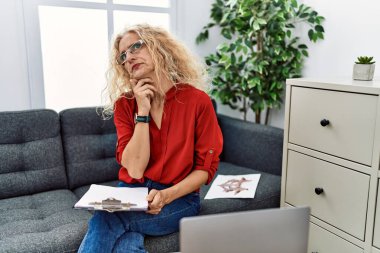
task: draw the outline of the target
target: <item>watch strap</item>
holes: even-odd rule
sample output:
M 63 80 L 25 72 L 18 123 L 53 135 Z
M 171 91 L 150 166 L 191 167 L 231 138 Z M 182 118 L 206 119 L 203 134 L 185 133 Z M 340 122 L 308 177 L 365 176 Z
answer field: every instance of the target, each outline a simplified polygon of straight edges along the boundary
M 136 114 L 135 119 L 135 123 L 140 123 L 138 122 L 145 123 L 149 123 L 150 121 L 150 116 L 140 116 Z

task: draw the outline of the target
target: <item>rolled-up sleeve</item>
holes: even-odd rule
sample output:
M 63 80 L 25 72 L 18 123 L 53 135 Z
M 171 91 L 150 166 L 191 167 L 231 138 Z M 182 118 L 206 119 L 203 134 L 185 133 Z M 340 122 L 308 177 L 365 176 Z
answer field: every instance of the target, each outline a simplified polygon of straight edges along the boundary
M 223 145 L 223 138 L 221 130 L 218 123 L 216 114 L 211 101 L 209 97 L 205 93 L 205 98 L 202 99 L 198 105 L 196 122 L 195 135 L 195 165 L 194 170 L 203 170 L 208 172 L 208 179 L 206 184 L 209 184 L 212 180 L 215 174 L 218 167 L 220 161 L 219 157 L 222 151 Z
M 134 129 L 133 114 L 132 116 L 129 106 L 125 104 L 128 103 L 125 98 L 121 98 L 116 102 L 116 106 L 114 112 L 114 122 L 116 127 L 117 135 L 116 154 L 116 158 L 117 162 L 121 165 L 121 161 L 123 152 L 126 146 L 129 142 L 133 135 Z

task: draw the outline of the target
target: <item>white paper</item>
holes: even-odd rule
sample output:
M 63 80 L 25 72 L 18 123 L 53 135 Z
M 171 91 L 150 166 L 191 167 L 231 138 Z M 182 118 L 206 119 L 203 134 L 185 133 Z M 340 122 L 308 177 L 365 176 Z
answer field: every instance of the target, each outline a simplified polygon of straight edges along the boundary
M 206 195 L 205 199 L 226 198 L 254 198 L 258 184 L 261 174 L 248 174 L 246 175 L 218 175 L 215 179 Z
M 134 205 L 129 208 L 125 208 L 118 210 L 113 211 L 136 211 L 140 210 L 143 211 L 148 209 L 148 203 L 146 199 L 148 192 L 148 188 L 144 187 L 133 188 L 125 187 L 114 187 L 92 184 L 87 192 L 83 196 L 74 206 L 74 208 L 79 209 L 100 210 L 104 210 L 98 205 L 89 204 L 96 202 L 100 203 L 104 200 L 109 198 L 113 198 L 121 201 L 121 203 L 131 203 Z

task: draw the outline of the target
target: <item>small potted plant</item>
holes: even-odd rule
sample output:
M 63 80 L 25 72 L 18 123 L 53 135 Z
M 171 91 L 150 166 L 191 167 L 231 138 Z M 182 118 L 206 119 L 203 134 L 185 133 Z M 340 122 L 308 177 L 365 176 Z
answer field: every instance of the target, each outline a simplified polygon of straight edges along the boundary
M 375 68 L 375 61 L 371 61 L 373 60 L 373 57 L 363 56 L 361 56 L 357 58 L 359 60 L 355 62 L 353 70 L 353 79 L 356 80 L 364 80 L 369 81 L 373 79 L 374 72 Z

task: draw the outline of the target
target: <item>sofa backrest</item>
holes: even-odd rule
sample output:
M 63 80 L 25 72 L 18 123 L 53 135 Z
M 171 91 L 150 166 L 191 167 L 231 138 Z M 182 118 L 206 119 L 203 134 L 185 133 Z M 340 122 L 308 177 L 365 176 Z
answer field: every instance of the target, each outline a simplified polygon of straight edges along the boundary
M 223 135 L 224 142 L 223 147 L 223 151 L 221 157 L 222 161 L 227 162 L 265 172 L 277 175 L 281 175 L 282 167 L 283 135 L 283 130 L 278 128 L 248 122 L 222 115 L 218 115 L 218 119 Z
M 120 167 L 116 161 L 115 157 L 116 143 L 116 129 L 114 125 L 113 119 L 104 120 L 98 115 L 96 106 L 88 108 L 78 108 L 68 109 L 60 112 L 61 129 L 68 180 L 69 188 L 72 189 L 93 183 L 99 183 L 118 179 L 118 172 Z
M 56 189 L 67 188 L 67 182 L 65 172 L 58 114 L 51 110 L 34 110 L 11 112 L 0 112 L 0 199 L 32 194 L 44 191 Z

